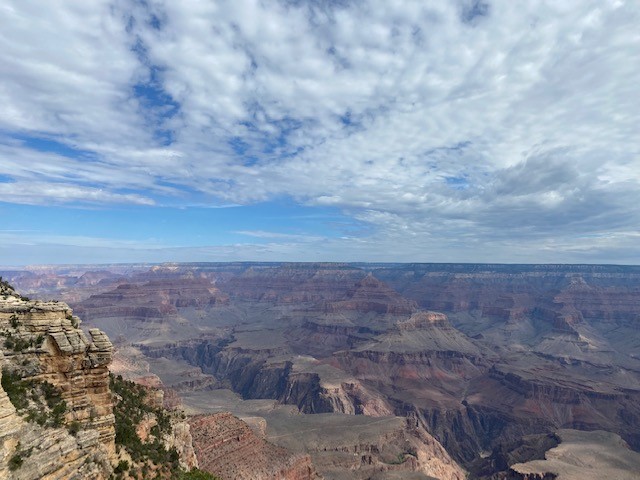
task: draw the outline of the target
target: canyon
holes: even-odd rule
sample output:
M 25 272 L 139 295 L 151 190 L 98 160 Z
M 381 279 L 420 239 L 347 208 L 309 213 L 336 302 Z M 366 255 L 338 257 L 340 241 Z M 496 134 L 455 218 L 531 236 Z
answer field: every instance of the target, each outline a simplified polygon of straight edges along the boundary
M 162 406 L 162 392 L 139 386 L 137 392 L 111 375 L 109 369 L 113 356 L 113 345 L 105 333 L 93 327 L 86 332 L 80 327 L 81 321 L 67 304 L 57 301 L 32 300 L 19 294 L 0 276 L 0 364 L 1 368 L 0 407 L 0 478 L 29 480 L 96 479 L 139 479 L 152 472 L 155 478 L 174 478 L 183 472 L 197 471 L 197 463 L 188 426 L 176 411 L 165 410 Z M 119 389 L 114 389 L 115 383 L 121 383 Z
M 607 431 L 634 451 L 640 450 L 640 267 L 587 265 L 213 263 L 197 264 L 44 267 L 0 271 L 22 293 L 42 299 L 63 298 L 89 327 L 105 332 L 114 343 L 113 364 L 131 378 L 147 378 L 190 413 L 196 451 L 251 451 L 256 459 L 269 456 L 283 459 L 277 466 L 258 460 L 243 473 L 229 473 L 228 459 L 207 455 L 207 464 L 233 478 L 257 478 L 255 471 L 274 472 L 283 464 L 295 478 L 445 478 L 544 478 L 544 466 L 533 464 L 538 470 L 525 471 L 521 465 L 541 459 L 556 446 L 549 435 L 569 438 L 564 445 L 583 445 L 566 431 Z M 598 442 L 610 442 L 610 437 L 598 437 Z

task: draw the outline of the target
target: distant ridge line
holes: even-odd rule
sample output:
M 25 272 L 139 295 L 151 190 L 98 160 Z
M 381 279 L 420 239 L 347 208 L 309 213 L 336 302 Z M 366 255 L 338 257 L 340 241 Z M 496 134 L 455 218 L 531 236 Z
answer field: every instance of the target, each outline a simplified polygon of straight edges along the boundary
M 58 272 L 67 270 L 86 269 L 106 270 L 110 269 L 121 270 L 176 267 L 177 268 L 191 268 L 212 269 L 229 267 L 244 268 L 294 268 L 298 269 L 317 268 L 346 268 L 361 269 L 370 271 L 392 269 L 399 269 L 418 272 L 440 272 L 444 271 L 454 273 L 498 272 L 512 273 L 551 272 L 584 273 L 640 273 L 640 265 L 604 264 L 571 264 L 547 263 L 537 264 L 515 263 L 479 263 L 435 262 L 282 262 L 248 261 L 231 261 L 229 262 L 188 262 L 126 263 L 84 264 L 51 264 L 16 266 L 0 266 L 0 272 L 35 271 L 51 269 Z

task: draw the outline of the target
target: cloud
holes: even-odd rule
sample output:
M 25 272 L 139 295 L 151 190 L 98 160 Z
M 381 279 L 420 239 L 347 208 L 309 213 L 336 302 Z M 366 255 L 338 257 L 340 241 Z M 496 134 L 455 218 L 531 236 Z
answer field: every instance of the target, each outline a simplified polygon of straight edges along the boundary
M 37 237 L 31 234 L 36 232 L 28 231 L 0 230 L 0 239 L 4 245 L 45 247 L 46 246 L 55 246 L 68 250 L 68 254 L 72 254 L 72 249 L 78 247 L 96 249 L 112 249 L 116 248 L 127 249 L 141 249 L 148 250 L 166 248 L 168 246 L 152 241 L 135 241 L 120 239 L 95 237 L 76 235 L 64 235 L 38 232 Z
M 320 241 L 324 239 L 324 237 L 318 236 L 307 235 L 265 231 L 260 230 L 252 231 L 248 231 L 237 231 L 233 233 L 235 233 L 256 238 L 269 239 L 291 240 L 301 242 L 315 242 Z
M 114 203 L 140 205 L 154 205 L 155 201 L 142 195 L 117 193 L 96 188 L 90 188 L 80 187 L 73 184 L 57 183 L 59 184 L 36 182 L 30 182 L 25 184 L 11 183 L 0 183 L 0 201 L 15 203 L 42 205 L 49 205 L 52 201 L 63 202 L 79 201 L 89 204 L 95 204 Z
M 640 12 L 633 1 L 518 2 L 500 1 L 281 2 L 238 1 L 129 2 L 103 0 L 78 4 L 4 2 L 0 23 L 0 200 L 36 204 L 73 202 L 189 205 L 199 203 L 244 205 L 286 196 L 303 205 L 336 207 L 372 227 L 359 238 L 334 244 L 350 253 L 378 258 L 377 250 L 393 251 L 397 258 L 428 260 L 450 250 L 458 260 L 471 257 L 538 260 L 587 257 L 585 234 L 608 239 L 592 249 L 603 259 L 623 257 L 636 262 L 625 244 L 640 223 L 640 148 L 634 140 L 640 120 L 640 38 L 636 33 Z M 317 247 L 328 256 L 343 256 L 326 243 Z

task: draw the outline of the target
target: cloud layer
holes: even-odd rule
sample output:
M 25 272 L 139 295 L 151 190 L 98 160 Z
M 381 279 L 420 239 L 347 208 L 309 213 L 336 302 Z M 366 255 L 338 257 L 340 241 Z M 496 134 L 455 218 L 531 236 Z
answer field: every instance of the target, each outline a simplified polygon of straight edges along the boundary
M 15 0 L 0 7 L 0 202 L 39 204 L 67 204 L 208 205 L 249 204 L 283 198 L 305 205 L 339 208 L 357 222 L 371 226 L 366 233 L 329 241 L 297 240 L 297 233 L 255 231 L 252 237 L 290 241 L 288 253 L 324 255 L 325 259 L 446 260 L 473 261 L 585 261 L 640 262 L 640 255 L 628 246 L 638 236 L 640 189 L 640 33 L 640 8 L 635 1 L 515 2 L 505 1 L 295 1 L 263 2 L 255 0 L 173 2 L 109 0 L 86 2 L 47 2 L 37 6 Z

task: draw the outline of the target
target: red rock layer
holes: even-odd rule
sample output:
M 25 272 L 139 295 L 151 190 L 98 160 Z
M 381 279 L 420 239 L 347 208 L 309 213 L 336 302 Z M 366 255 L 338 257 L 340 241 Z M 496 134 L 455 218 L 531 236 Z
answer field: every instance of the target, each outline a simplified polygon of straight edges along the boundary
M 276 268 L 255 266 L 223 283 L 220 288 L 235 298 L 246 300 L 263 301 L 291 304 L 300 303 L 312 303 L 337 300 L 343 298 L 345 292 L 366 275 L 362 270 L 346 266 L 314 264 L 295 264 Z
M 218 413 L 218 414 L 198 416 L 189 419 L 194 446 L 200 469 L 207 471 L 226 480 L 310 480 L 318 477 L 308 455 L 296 455 L 283 448 L 275 446 L 260 438 L 241 420 L 229 413 Z
M 221 293 L 209 280 L 202 278 L 182 278 L 173 280 L 156 280 L 141 285 L 135 284 L 122 284 L 113 290 L 92 296 L 80 304 L 76 309 L 85 319 L 90 320 L 97 317 L 107 318 L 112 317 L 130 317 L 143 320 L 155 319 L 176 314 L 178 308 L 189 307 L 202 308 L 214 305 L 227 304 L 229 300 L 227 295 Z
M 382 314 L 393 314 L 400 315 L 414 313 L 417 309 L 417 304 L 414 300 L 409 300 L 403 297 L 387 285 L 371 275 L 369 275 L 347 290 L 345 297 L 339 301 L 326 303 L 325 311 L 330 312 L 355 311 L 362 313 L 372 312 Z

